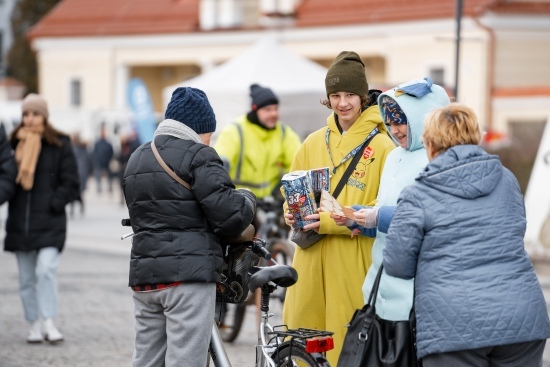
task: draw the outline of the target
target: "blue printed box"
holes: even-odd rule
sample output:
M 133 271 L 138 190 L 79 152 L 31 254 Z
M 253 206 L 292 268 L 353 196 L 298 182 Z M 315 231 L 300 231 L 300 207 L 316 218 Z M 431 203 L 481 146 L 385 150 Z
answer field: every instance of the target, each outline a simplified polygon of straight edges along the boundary
M 296 224 L 292 227 L 296 230 L 302 229 L 305 225 L 316 222 L 312 220 L 308 221 L 302 219 L 306 216 L 317 213 L 317 207 L 308 171 L 295 171 L 284 175 L 281 180 L 282 185 L 284 190 L 289 212 L 293 215 L 296 220 Z

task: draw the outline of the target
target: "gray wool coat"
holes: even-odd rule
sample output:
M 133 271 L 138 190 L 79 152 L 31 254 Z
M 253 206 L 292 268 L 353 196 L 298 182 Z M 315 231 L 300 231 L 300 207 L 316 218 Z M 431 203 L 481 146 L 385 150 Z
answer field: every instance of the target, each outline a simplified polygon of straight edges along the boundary
M 419 358 L 432 354 L 539 340 L 550 337 L 550 324 L 542 291 L 531 262 L 524 249 L 523 241 L 526 225 L 524 204 L 518 183 L 512 173 L 501 165 L 498 157 L 486 153 L 480 146 L 460 145 L 452 148 L 434 159 L 416 179 L 415 183 L 402 190 L 394 217 L 389 229 L 383 264 L 388 275 L 408 279 L 415 277 L 415 304 L 417 319 L 417 353 Z

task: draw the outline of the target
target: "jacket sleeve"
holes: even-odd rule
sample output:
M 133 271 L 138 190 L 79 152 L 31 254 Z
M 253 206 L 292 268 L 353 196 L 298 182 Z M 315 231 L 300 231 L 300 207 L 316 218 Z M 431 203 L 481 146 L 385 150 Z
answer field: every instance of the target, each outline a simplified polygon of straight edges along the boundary
M 77 198 L 79 193 L 79 181 L 76 161 L 72 147 L 68 139 L 64 138 L 63 137 L 62 142 L 60 158 L 58 169 L 59 169 L 59 177 L 58 186 L 56 187 L 50 203 L 52 210 L 56 213 L 60 213 L 64 211 L 66 204 L 67 204 Z
M 381 206 L 378 211 L 377 226 L 378 231 L 382 232 L 383 233 L 388 233 L 389 227 L 393 218 L 396 208 L 396 206 Z
M 0 205 L 9 200 L 15 191 L 15 181 L 17 174 L 17 168 L 13 153 L 4 131 L 1 127 L 0 129 Z
M 220 236 L 236 237 L 241 234 L 252 221 L 254 217 L 255 199 L 253 193 L 236 190 L 228 174 L 224 168 L 220 158 L 212 148 L 206 146 L 199 151 L 192 164 L 193 169 L 191 173 L 193 177 L 192 187 L 195 197 L 200 204 L 210 225 L 215 233 Z
M 416 186 L 409 186 L 403 190 L 398 200 L 398 204 L 386 240 L 386 245 L 383 252 L 383 263 L 385 271 L 388 275 L 405 279 L 415 278 L 419 251 L 424 238 L 425 226 L 424 212 L 421 205 L 421 201 L 415 195 Z
M 224 167 L 231 177 L 234 177 L 236 173 L 236 166 L 238 162 L 241 143 L 237 127 L 233 124 L 231 124 L 222 130 L 217 138 L 214 148 L 224 163 Z

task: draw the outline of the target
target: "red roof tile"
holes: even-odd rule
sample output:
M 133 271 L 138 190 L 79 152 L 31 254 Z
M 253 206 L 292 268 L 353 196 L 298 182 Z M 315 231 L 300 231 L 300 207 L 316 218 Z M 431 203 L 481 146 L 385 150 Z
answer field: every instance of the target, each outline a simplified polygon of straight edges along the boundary
M 304 0 L 297 10 L 296 25 L 301 26 L 342 25 L 348 24 L 371 23 L 398 21 L 410 21 L 422 19 L 450 18 L 455 16 L 456 6 L 456 0 Z M 498 12 L 531 13 L 550 12 L 550 3 L 542 0 L 527 2 L 514 2 L 510 0 L 463 0 L 463 16 L 474 15 L 482 13 L 489 7 L 491 11 Z
M 196 30 L 198 26 L 199 12 L 198 8 L 199 0 L 67 0 L 63 0 L 37 24 L 31 30 L 28 37 L 85 36 L 143 34 L 174 33 L 190 32 Z
M 119 35 L 174 33 L 185 33 L 199 31 L 199 0 L 63 0 L 32 29 L 28 37 L 104 36 Z M 399 21 L 406 21 L 455 17 L 456 0 L 303 0 L 296 12 L 296 26 L 322 26 Z M 499 13 L 513 13 L 550 14 L 550 2 L 543 0 L 522 1 L 506 0 L 464 0 L 463 9 L 464 15 L 480 14 L 487 10 Z

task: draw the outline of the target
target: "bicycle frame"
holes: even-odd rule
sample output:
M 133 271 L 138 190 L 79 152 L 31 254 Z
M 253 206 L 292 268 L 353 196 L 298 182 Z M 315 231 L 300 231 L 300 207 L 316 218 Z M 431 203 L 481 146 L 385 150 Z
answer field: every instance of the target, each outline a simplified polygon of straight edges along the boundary
M 270 356 L 270 352 L 273 352 L 277 347 L 269 344 L 267 333 L 273 331 L 273 327 L 269 324 L 268 319 L 273 315 L 266 311 L 262 310 L 258 336 L 258 343 L 256 346 L 257 351 L 256 356 L 256 367 L 276 367 L 276 364 Z M 215 322 L 214 323 L 212 329 L 212 333 L 209 351 L 214 365 L 216 367 L 232 367 L 232 366 L 226 351 L 220 334 Z M 265 292 L 262 288 L 262 294 L 267 294 L 268 298 L 270 293 L 263 293 Z

